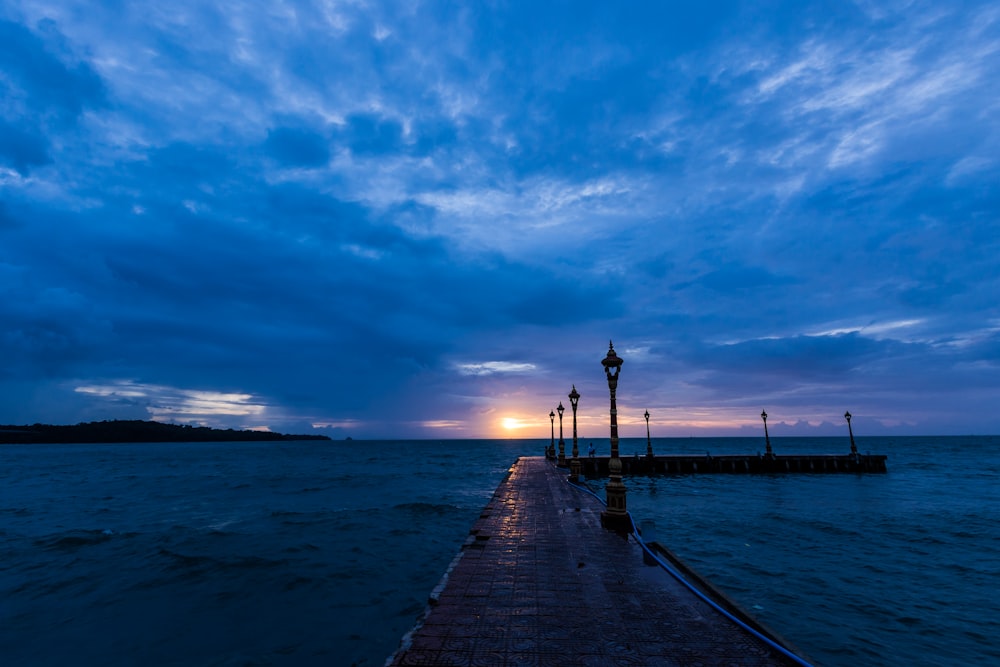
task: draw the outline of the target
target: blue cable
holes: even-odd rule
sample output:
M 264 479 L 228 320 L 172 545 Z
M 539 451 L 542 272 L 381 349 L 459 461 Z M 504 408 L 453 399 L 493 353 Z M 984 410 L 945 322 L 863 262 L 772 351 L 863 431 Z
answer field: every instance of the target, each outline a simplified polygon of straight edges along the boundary
M 661 567 L 703 601 L 744 630 L 748 632 L 779 652 L 803 667 L 813 667 L 811 664 L 745 623 L 712 600 L 684 578 L 682 574 L 664 561 L 648 547 L 639 535 L 637 528 L 630 513 L 626 512 L 632 527 L 632 535 L 644 552 L 654 559 Z M 593 496 L 603 505 L 607 505 L 606 501 L 584 485 L 570 483 L 567 477 L 564 481 L 576 489 L 586 492 Z

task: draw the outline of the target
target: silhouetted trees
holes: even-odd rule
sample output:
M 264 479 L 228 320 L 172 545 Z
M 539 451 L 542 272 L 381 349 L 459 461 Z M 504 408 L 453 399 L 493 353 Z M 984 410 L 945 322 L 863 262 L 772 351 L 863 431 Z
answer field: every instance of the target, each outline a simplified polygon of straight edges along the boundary
M 72 425 L 55 425 L 37 424 L 20 426 L 12 425 L 0 425 L 0 444 L 61 443 L 112 443 L 193 442 L 271 441 L 310 440 L 331 440 L 325 435 L 288 435 L 274 432 L 209 428 L 136 420 L 113 420 Z

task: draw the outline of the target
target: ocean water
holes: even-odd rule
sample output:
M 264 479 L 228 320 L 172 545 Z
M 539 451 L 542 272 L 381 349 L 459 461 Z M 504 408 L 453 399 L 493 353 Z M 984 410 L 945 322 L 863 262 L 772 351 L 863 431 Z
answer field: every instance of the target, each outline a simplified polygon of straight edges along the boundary
M 547 440 L 478 440 L 0 446 L 0 665 L 381 665 L 422 611 L 427 598 L 501 478 L 518 455 L 541 455 Z M 858 438 L 859 449 L 890 455 L 886 475 L 686 476 L 626 479 L 629 507 L 637 522 L 653 520 L 657 538 L 820 665 L 915 665 L 1000 664 L 1000 461 L 1000 438 Z M 755 453 L 763 444 L 756 439 L 653 439 L 657 453 Z M 772 439 L 776 453 L 846 452 L 845 439 Z M 622 440 L 622 455 L 645 452 L 645 440 Z M 608 440 L 593 439 L 599 453 L 607 452 Z

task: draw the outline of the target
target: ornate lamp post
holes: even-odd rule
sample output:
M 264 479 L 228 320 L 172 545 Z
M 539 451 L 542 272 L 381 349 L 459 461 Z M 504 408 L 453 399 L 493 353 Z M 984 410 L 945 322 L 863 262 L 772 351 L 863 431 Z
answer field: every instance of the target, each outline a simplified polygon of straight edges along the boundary
M 650 433 L 649 428 L 649 421 L 650 413 L 646 409 L 644 416 L 646 422 L 647 430 L 647 457 L 652 458 L 653 456 L 653 451 L 651 445 Z
M 619 457 L 619 443 L 617 421 L 616 396 L 617 383 L 623 361 L 614 351 L 612 342 L 606 357 L 602 361 L 605 371 L 610 393 L 610 428 L 611 454 L 609 462 L 609 481 L 606 487 L 607 510 L 600 515 L 604 527 L 630 533 L 631 525 L 626 508 L 626 489 L 622 481 L 622 463 Z
M 565 409 L 560 400 L 560 402 L 556 409 L 558 413 L 560 422 L 560 428 L 559 451 L 557 465 L 560 467 L 565 467 L 566 463 L 565 456 L 565 445 L 563 435 L 563 416 Z
M 579 459 L 579 454 L 577 432 L 577 407 L 580 396 L 576 389 L 574 384 L 570 393 L 568 396 L 570 400 L 573 413 L 573 436 L 572 459 L 570 465 L 571 472 L 569 477 L 570 481 L 575 482 L 579 481 L 579 476 L 581 469 L 581 463 Z
M 847 421 L 849 429 L 850 440 L 851 448 L 851 455 L 857 459 L 858 452 L 853 436 L 853 432 L 851 426 L 851 420 L 852 416 L 850 412 L 846 411 L 844 416 Z
M 762 410 L 761 416 L 763 420 L 764 424 L 765 435 L 766 445 L 766 457 L 770 459 L 774 457 L 771 445 L 769 439 L 766 423 L 767 419 L 767 412 Z
M 551 436 L 551 442 L 550 447 L 546 453 L 546 457 L 550 459 L 554 458 L 555 447 L 554 432 L 554 423 L 555 413 L 550 410 Z

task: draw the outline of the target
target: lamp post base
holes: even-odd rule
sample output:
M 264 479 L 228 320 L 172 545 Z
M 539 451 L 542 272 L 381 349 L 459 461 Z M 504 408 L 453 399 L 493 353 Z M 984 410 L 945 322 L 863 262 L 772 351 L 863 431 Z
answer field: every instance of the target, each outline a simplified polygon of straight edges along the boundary
M 632 532 L 632 522 L 627 512 L 623 513 L 615 512 L 609 510 L 601 513 L 600 518 L 602 526 L 606 529 L 621 533 L 627 534 Z
M 577 458 L 573 458 L 570 463 L 570 474 L 568 478 L 570 482 L 574 483 L 578 483 L 581 471 L 582 466 L 581 461 Z
M 606 487 L 606 498 L 607 508 L 601 515 L 601 523 L 606 528 L 629 533 L 632 529 L 631 520 L 627 511 L 626 498 L 626 489 L 619 476 L 613 473 Z M 613 468 L 616 461 L 620 467 L 618 459 L 613 458 L 610 464 Z

